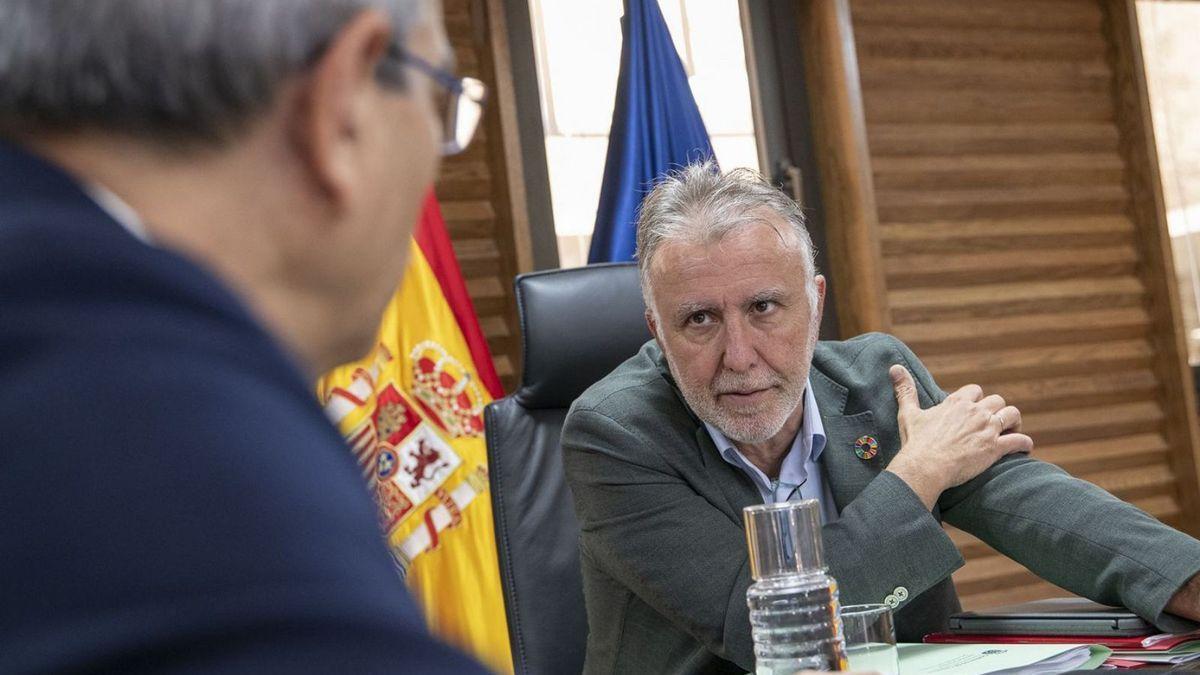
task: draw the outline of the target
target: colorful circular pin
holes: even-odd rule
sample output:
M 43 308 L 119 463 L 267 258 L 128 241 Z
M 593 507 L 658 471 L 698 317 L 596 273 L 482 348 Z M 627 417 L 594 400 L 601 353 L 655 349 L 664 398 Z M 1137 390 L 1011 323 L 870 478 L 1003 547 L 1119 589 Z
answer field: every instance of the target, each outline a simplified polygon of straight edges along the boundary
M 854 448 L 855 454 L 861 459 L 865 461 L 874 458 L 878 453 L 879 446 L 877 441 L 873 436 L 865 435 L 859 438 L 855 441 Z

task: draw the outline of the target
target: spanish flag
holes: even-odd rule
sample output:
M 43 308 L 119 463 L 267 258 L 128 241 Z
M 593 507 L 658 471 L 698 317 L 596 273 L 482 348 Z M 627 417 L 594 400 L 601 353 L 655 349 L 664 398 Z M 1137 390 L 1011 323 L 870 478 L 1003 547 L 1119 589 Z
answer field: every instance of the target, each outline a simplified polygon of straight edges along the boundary
M 482 414 L 485 405 L 503 394 L 436 201 L 431 193 L 411 245 L 411 262 L 395 296 L 386 309 L 373 351 L 363 361 L 338 367 L 318 382 L 318 393 L 327 413 L 344 435 L 379 506 L 380 520 L 399 570 L 422 607 L 432 632 L 466 650 L 496 672 L 513 672 L 495 543 Z

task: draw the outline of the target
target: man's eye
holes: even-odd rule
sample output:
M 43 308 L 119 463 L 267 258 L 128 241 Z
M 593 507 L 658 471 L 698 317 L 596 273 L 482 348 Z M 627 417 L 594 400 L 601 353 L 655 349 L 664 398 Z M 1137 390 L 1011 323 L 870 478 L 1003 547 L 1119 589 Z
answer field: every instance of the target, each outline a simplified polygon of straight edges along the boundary
M 773 301 L 762 300 L 754 303 L 753 308 L 756 312 L 760 313 L 764 313 L 770 311 L 774 305 Z
M 709 318 L 706 312 L 698 312 L 688 316 L 688 323 L 694 325 L 704 325 L 708 323 Z

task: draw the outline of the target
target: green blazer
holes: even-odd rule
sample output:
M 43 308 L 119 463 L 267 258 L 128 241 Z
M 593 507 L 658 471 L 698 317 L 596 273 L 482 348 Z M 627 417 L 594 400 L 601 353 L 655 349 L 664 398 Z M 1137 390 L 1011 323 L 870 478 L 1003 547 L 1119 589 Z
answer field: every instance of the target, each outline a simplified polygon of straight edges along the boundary
M 923 408 L 939 403 L 946 396 L 905 344 L 888 335 L 870 334 L 842 342 L 819 342 L 809 376 L 828 438 L 820 463 L 841 516 L 821 529 L 826 557 L 844 604 L 889 602 L 895 605 L 898 639 L 919 642 L 924 634 L 946 628 L 948 616 L 961 608 L 949 575 L 965 562 L 940 525 L 941 519 L 969 532 L 1058 586 L 1106 604 L 1125 605 L 1166 630 L 1192 630 L 1196 626 L 1162 611 L 1172 594 L 1200 569 L 1200 543 L 1092 485 L 1027 456 L 1008 456 L 968 483 L 944 492 L 932 514 L 902 480 L 883 470 L 900 448 L 894 393 L 887 372 L 890 364 L 903 364 L 914 374 Z M 746 596 L 750 578 L 741 511 L 762 498 L 746 475 L 722 459 L 702 424 L 684 402 L 657 344 L 651 340 L 633 357 L 587 391 L 572 405 L 563 430 L 565 468 L 581 527 L 580 547 L 588 621 L 587 672 L 745 672 L 755 670 Z M 878 440 L 879 455 L 864 462 L 854 452 L 854 441 L 865 434 Z

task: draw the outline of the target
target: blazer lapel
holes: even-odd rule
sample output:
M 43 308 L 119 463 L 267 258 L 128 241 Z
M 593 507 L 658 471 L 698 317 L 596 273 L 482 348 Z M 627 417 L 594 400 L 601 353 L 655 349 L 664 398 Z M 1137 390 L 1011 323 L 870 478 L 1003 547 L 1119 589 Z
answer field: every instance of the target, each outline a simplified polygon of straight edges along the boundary
M 868 460 L 860 459 L 855 450 L 855 441 L 867 435 L 881 442 L 872 412 L 868 410 L 854 414 L 847 414 L 846 409 L 848 390 L 814 368 L 809 373 L 826 435 L 826 444 L 819 463 L 824 467 L 825 476 L 839 513 L 874 479 L 885 466 L 885 460 L 881 451 Z
M 740 470 L 724 460 L 704 425 L 687 404 L 678 388 L 665 357 L 655 343 L 655 349 L 650 352 L 656 362 L 659 372 L 671 386 L 691 421 L 695 426 L 694 436 L 699 453 L 699 461 L 709 481 L 717 486 L 716 492 L 723 498 L 726 515 L 740 528 L 744 526 L 742 512 L 745 506 L 762 503 L 761 495 L 751 479 Z M 708 498 L 720 508 L 720 498 L 709 488 L 705 488 Z
M 695 431 L 695 438 L 700 451 L 700 457 L 711 479 L 719 488 L 725 499 L 728 508 L 727 513 L 739 527 L 743 526 L 742 512 L 744 507 L 762 503 L 762 496 L 751 480 L 744 472 L 728 463 L 721 456 L 706 428 L 700 423 Z

